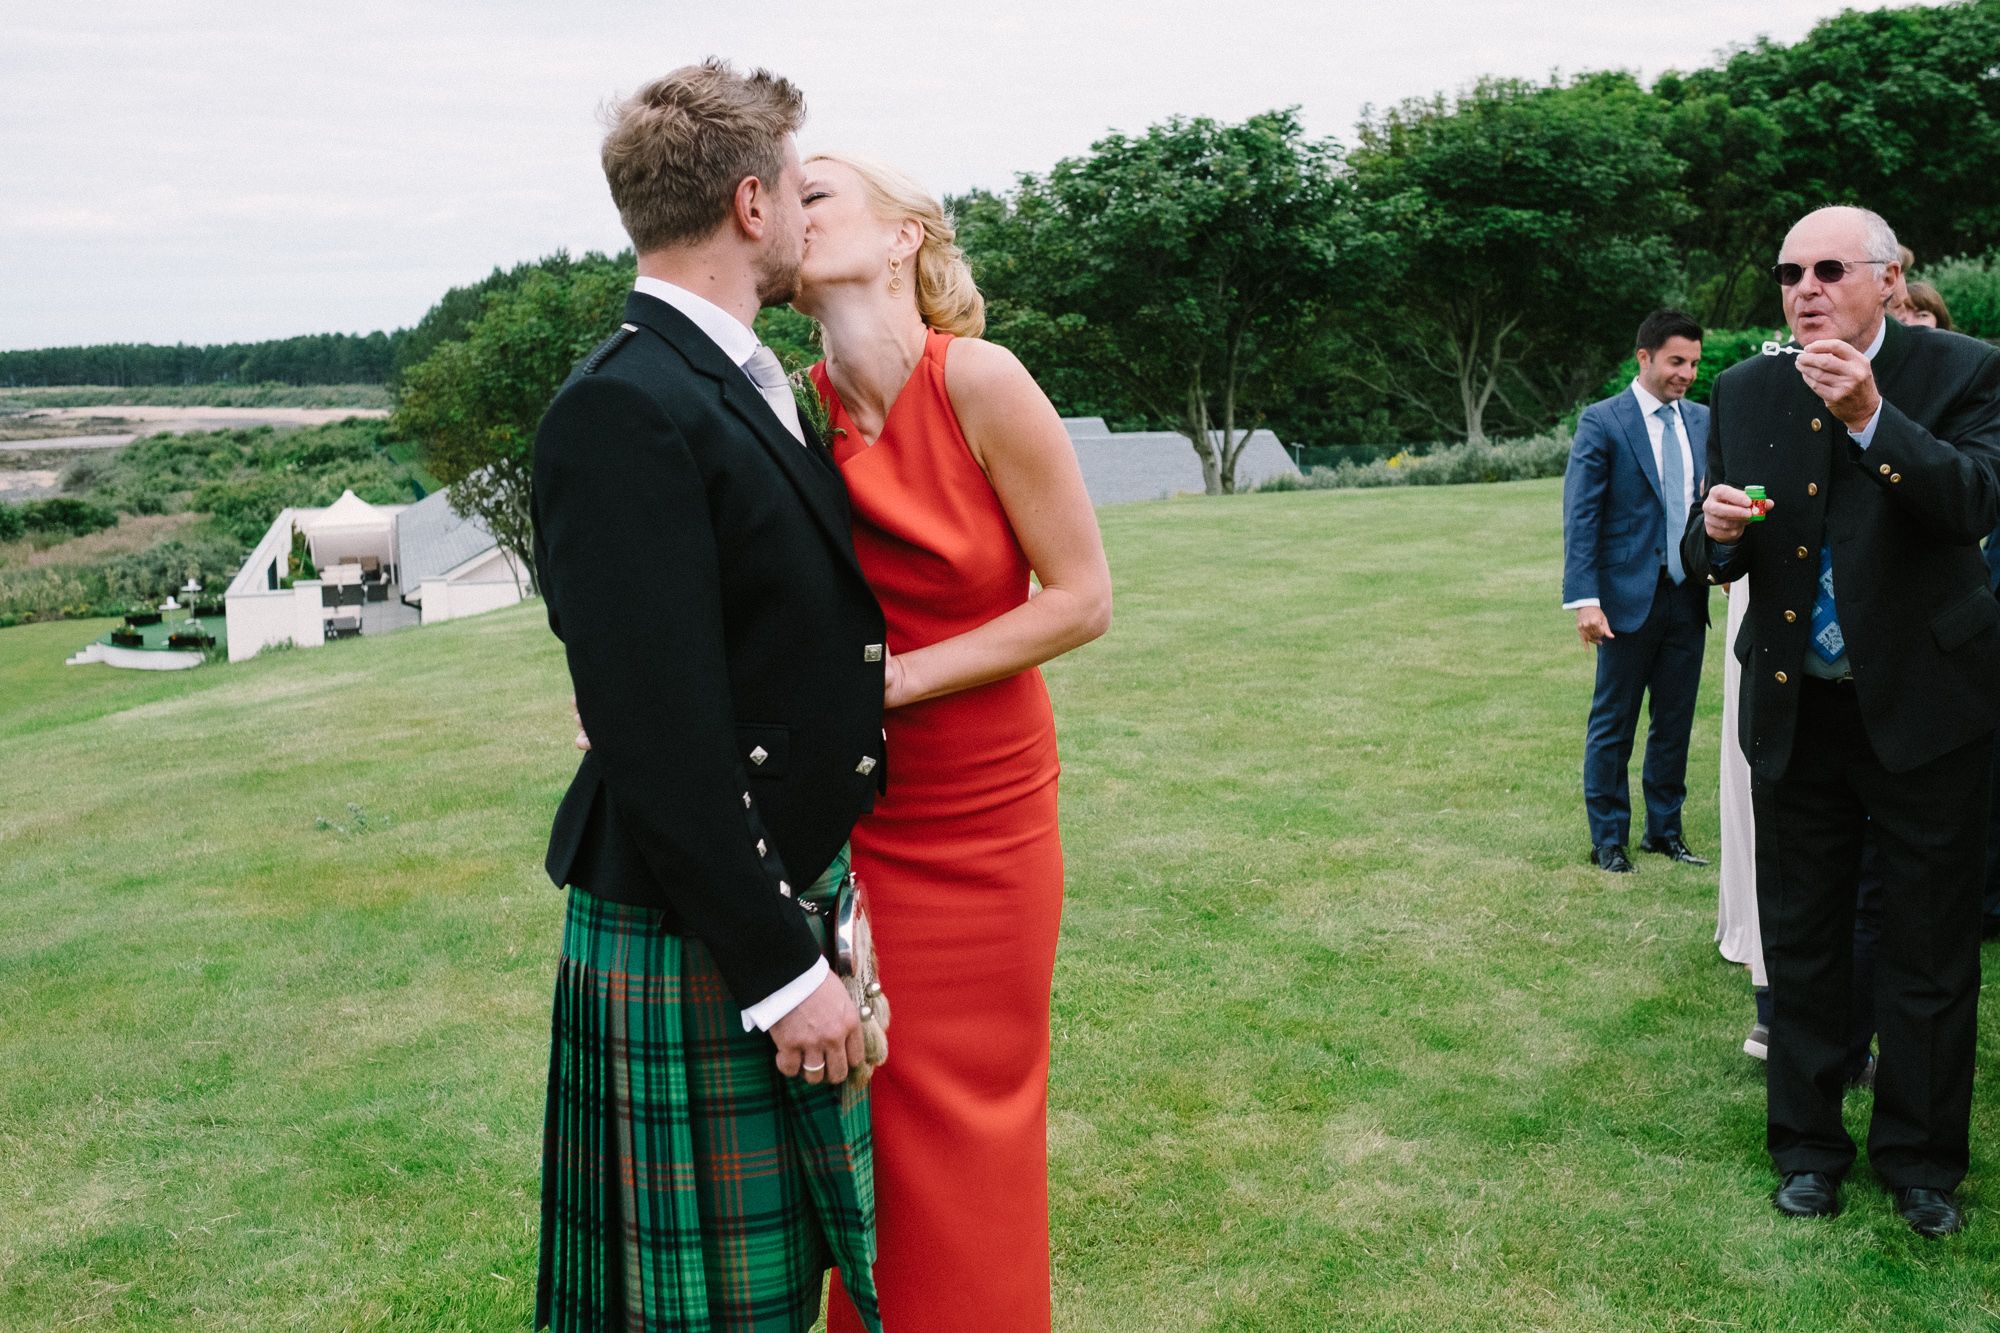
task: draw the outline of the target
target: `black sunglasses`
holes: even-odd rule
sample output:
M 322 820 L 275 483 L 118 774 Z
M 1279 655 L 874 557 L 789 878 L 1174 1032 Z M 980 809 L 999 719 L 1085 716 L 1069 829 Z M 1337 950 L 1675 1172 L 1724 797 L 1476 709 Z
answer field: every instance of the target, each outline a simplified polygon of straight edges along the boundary
M 1811 265 L 1812 272 L 1820 283 L 1829 285 L 1841 282 L 1851 268 L 1864 264 L 1895 262 L 1886 260 L 1847 261 L 1834 259 L 1823 259 Z M 1805 274 L 1805 266 L 1795 263 L 1781 263 L 1772 266 L 1770 273 L 1782 287 L 1791 287 L 1800 282 Z

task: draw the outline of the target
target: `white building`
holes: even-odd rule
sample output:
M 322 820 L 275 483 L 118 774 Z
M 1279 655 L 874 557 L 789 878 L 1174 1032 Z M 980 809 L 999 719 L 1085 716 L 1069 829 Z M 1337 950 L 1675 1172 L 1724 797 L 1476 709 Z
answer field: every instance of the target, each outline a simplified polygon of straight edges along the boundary
M 1078 457 L 1088 493 L 1094 506 L 1157 499 L 1179 494 L 1202 494 L 1205 489 L 1201 463 L 1187 437 L 1175 432 L 1111 432 L 1101 417 L 1062 419 Z M 1299 475 L 1298 467 L 1276 435 L 1266 428 L 1254 431 L 1238 458 L 1235 475 L 1237 491 L 1246 491 L 1277 474 Z M 1219 448 L 1221 432 L 1211 432 Z
M 478 521 L 452 513 L 444 490 L 413 504 L 369 504 L 347 490 L 331 507 L 285 509 L 278 515 L 229 586 L 225 596 L 229 659 L 241 662 L 270 646 L 320 647 L 331 639 L 382 633 L 478 613 L 519 602 L 529 580 Z M 289 579 L 295 543 L 302 539 L 317 578 Z

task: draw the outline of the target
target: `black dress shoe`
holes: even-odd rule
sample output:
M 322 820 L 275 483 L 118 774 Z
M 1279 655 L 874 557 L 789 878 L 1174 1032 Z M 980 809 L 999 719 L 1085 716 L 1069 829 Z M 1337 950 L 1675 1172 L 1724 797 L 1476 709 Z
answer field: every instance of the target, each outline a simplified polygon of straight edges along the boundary
M 1811 1218 L 1836 1216 L 1840 1210 L 1837 1182 L 1828 1174 L 1817 1172 L 1796 1172 L 1786 1174 L 1780 1187 L 1774 1192 L 1773 1201 L 1777 1210 L 1791 1217 Z
M 1933 1239 L 1959 1232 L 1963 1226 L 1963 1215 L 1950 1192 L 1933 1188 L 1913 1187 L 1893 1191 L 1897 1210 L 1916 1234 Z
M 1676 862 L 1698 867 L 1710 866 L 1710 861 L 1694 854 L 1679 835 L 1670 835 L 1665 837 L 1647 838 L 1639 846 L 1642 851 L 1663 855 Z
M 1624 847 L 1618 844 L 1608 844 L 1593 849 L 1592 860 L 1600 868 L 1611 873 L 1635 873 L 1635 867 L 1627 856 Z

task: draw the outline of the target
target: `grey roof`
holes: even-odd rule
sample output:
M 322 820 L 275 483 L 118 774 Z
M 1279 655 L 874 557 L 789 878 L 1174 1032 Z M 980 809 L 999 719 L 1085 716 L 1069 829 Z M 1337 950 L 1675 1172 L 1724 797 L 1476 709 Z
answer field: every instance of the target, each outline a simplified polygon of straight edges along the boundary
M 1157 499 L 1180 493 L 1203 493 L 1204 487 L 1201 464 L 1188 438 L 1173 432 L 1108 432 L 1101 418 L 1065 418 L 1092 503 L 1102 505 Z M 1246 491 L 1274 475 L 1299 473 L 1290 454 L 1271 430 L 1256 430 L 1238 457 L 1235 480 L 1238 491 Z M 1219 445 L 1221 432 L 1210 432 Z
M 417 594 L 424 579 L 436 577 L 497 545 L 496 540 L 475 517 L 461 517 L 450 508 L 448 490 L 438 490 L 403 511 L 396 519 L 398 581 L 406 595 Z

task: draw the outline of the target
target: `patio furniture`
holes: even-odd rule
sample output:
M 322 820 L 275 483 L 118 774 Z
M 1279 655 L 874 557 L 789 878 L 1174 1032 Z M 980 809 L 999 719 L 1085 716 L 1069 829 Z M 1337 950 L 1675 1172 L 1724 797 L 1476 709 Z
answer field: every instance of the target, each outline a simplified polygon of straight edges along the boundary
M 356 637 L 361 634 L 361 624 L 358 616 L 339 616 L 328 621 L 326 632 L 329 640 Z
M 329 584 L 322 584 L 320 591 L 322 608 L 335 608 L 339 606 L 339 588 Z
M 384 582 L 377 581 L 365 585 L 366 601 L 372 603 L 387 603 L 388 585 Z
M 339 606 L 344 607 L 352 606 L 357 607 L 362 605 L 365 601 L 365 590 L 359 583 L 344 585 L 337 589 Z

